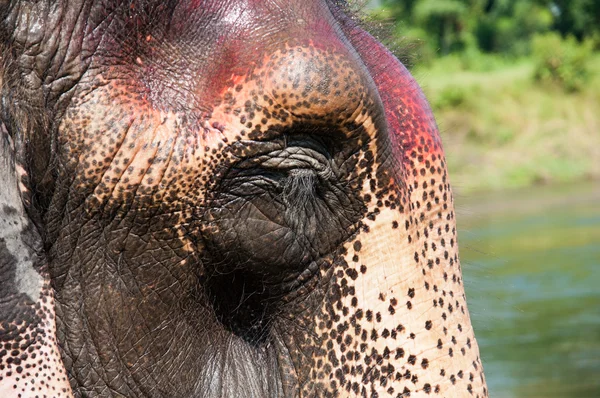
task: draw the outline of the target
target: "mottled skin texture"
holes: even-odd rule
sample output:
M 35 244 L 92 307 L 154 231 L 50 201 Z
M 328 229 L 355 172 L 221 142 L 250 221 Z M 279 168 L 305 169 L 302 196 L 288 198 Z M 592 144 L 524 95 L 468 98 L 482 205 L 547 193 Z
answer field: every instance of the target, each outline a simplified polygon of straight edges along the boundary
M 6 188 L 1 197 L 2 234 L 0 238 L 0 396 L 250 397 L 417 397 L 421 396 L 484 397 L 488 394 L 466 304 L 459 261 L 452 196 L 439 134 L 427 102 L 409 73 L 392 55 L 345 14 L 341 5 L 323 0 L 117 1 L 0 1 L 2 49 L 2 137 L 0 173 Z

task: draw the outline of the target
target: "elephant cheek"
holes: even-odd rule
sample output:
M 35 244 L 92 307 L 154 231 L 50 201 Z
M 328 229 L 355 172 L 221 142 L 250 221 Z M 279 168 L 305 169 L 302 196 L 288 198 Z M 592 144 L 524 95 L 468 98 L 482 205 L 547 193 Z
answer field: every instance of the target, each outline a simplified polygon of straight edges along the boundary
M 350 21 L 346 20 L 342 28 L 372 76 L 385 110 L 387 132 L 379 144 L 375 161 L 377 181 L 362 188 L 368 211 L 357 236 L 345 245 L 344 258 L 334 270 L 334 293 L 323 305 L 325 327 L 319 331 L 325 333 L 330 329 L 336 329 L 326 340 L 328 362 L 334 369 L 331 375 L 335 385 L 356 394 L 372 391 L 385 391 L 392 396 L 426 396 L 434 393 L 443 396 L 487 396 L 487 387 L 467 308 L 459 260 L 453 202 L 440 137 L 431 111 L 420 89 L 406 68 L 372 37 Z
M 451 259 L 457 258 L 457 248 L 455 242 L 451 248 L 449 241 L 455 241 L 454 224 L 445 232 L 446 217 L 437 218 L 441 208 L 432 209 L 422 224 L 410 215 L 391 208 L 382 207 L 374 219 L 364 221 L 364 227 L 353 242 L 347 244 L 343 274 L 338 271 L 335 282 L 341 293 L 338 300 L 324 304 L 323 312 L 338 320 L 333 325 L 333 329 L 341 332 L 325 344 L 331 347 L 328 358 L 335 358 L 341 362 L 336 381 L 341 387 L 364 386 L 380 391 L 394 391 L 393 395 L 411 392 L 411 396 L 436 392 L 443 396 L 469 396 L 472 392 L 485 391 L 485 381 L 461 283 L 459 262 Z M 444 247 L 439 245 L 442 240 L 449 243 Z M 439 220 L 429 225 L 429 219 Z M 429 238 L 422 233 L 428 229 Z M 444 259 L 446 251 L 449 259 Z

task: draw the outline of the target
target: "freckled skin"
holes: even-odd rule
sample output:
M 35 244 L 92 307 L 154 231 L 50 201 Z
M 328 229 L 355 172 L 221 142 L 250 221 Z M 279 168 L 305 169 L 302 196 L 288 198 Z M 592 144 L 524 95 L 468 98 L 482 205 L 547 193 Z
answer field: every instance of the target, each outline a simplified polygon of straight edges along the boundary
M 0 266 L 7 270 L 0 283 L 11 307 L 0 305 L 0 392 L 7 396 L 248 397 L 487 397 L 487 389 L 462 285 L 452 196 L 439 134 L 427 102 L 406 68 L 331 1 L 149 1 L 62 2 L 50 7 L 43 3 L 11 2 L 3 8 L 1 34 L 11 46 L 3 49 L 2 137 L 16 142 L 3 148 L 1 170 L 16 193 L 2 198 L 5 220 L 17 219 L 20 233 L 2 238 L 28 242 L 35 254 L 41 294 L 27 298 L 15 272 L 25 264 L 0 240 Z

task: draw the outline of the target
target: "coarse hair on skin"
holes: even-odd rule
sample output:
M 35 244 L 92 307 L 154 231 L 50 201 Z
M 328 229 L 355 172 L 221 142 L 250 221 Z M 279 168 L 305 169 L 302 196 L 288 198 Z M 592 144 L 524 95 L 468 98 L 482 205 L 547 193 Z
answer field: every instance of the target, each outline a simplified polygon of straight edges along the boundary
M 299 169 L 290 171 L 283 190 L 283 199 L 290 208 L 300 208 L 306 206 L 308 202 L 314 199 L 316 194 L 317 175 L 313 170 L 307 169 Z
M 350 2 L 346 0 L 333 0 L 334 3 L 343 10 L 345 14 L 349 17 L 363 29 L 371 34 L 380 42 L 400 61 L 409 69 L 410 69 L 420 61 L 414 51 L 418 45 L 416 42 L 408 40 L 402 37 L 396 37 L 394 21 L 392 19 L 386 20 L 377 20 L 368 15 L 367 8 L 368 0 L 354 0 Z

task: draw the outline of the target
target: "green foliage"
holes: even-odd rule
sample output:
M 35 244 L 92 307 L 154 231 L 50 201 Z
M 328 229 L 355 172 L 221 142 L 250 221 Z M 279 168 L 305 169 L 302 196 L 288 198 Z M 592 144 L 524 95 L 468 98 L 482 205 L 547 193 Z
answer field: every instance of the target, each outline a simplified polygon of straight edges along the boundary
M 416 68 L 414 73 L 423 84 L 423 90 L 433 108 L 442 136 L 450 173 L 463 191 L 474 190 L 503 189 L 541 183 L 572 181 L 588 178 L 600 179 L 600 114 L 595 110 L 600 108 L 600 55 L 595 55 L 589 63 L 589 79 L 580 91 L 566 93 L 556 84 L 541 84 L 533 79 L 535 67 L 533 59 L 522 59 L 501 64 L 493 70 L 477 72 L 461 69 L 460 56 L 453 55 L 437 60 L 430 68 Z
M 555 0 L 549 3 L 553 3 L 558 11 L 554 23 L 554 28 L 564 36 L 569 35 L 573 35 L 579 40 L 583 40 L 584 38 L 596 35 L 600 33 L 600 1 L 596 0 Z
M 508 62 L 507 58 L 493 54 L 488 54 L 481 52 L 477 47 L 472 47 L 458 54 L 461 61 L 462 69 L 477 72 L 484 72 L 496 70 L 506 66 Z
M 461 25 L 467 13 L 467 8 L 465 4 L 459 0 L 423 0 L 416 3 L 413 12 L 414 17 L 417 24 L 433 35 L 441 49 L 442 54 L 447 54 L 452 50 L 462 48 L 461 44 Z
M 587 40 L 582 43 L 578 43 L 574 37 L 570 36 L 563 40 L 558 33 L 553 32 L 542 35 L 536 35 L 533 39 L 533 54 L 535 62 L 535 68 L 534 75 L 535 79 L 543 83 L 553 82 L 558 84 L 565 89 L 569 91 L 576 91 L 581 90 L 589 79 L 590 75 L 588 65 L 593 53 L 593 46 L 591 41 Z
M 387 12 L 378 14 L 376 18 L 394 21 L 396 34 L 418 44 L 418 54 L 425 56 L 425 62 L 431 61 L 432 54 L 443 56 L 454 53 L 491 53 L 514 57 L 531 56 L 533 37 L 551 31 L 560 33 L 562 37 L 573 36 L 580 42 L 590 38 L 595 38 L 596 44 L 600 49 L 600 0 L 380 0 L 379 2 Z
M 456 108 L 464 105 L 467 100 L 468 94 L 465 88 L 461 86 L 455 85 L 451 85 L 441 90 L 436 98 L 434 103 L 432 103 L 432 107 L 439 110 L 451 108 Z
M 552 23 L 552 15 L 550 9 L 528 1 L 515 2 L 512 7 L 503 9 L 501 8 L 494 10 L 484 16 L 482 22 L 476 25 L 483 25 L 488 30 L 485 37 L 487 48 L 483 46 L 482 38 L 478 38 L 480 45 L 484 51 L 491 52 L 498 52 L 513 55 L 526 55 L 529 51 L 529 43 L 532 36 L 537 33 L 549 30 Z

